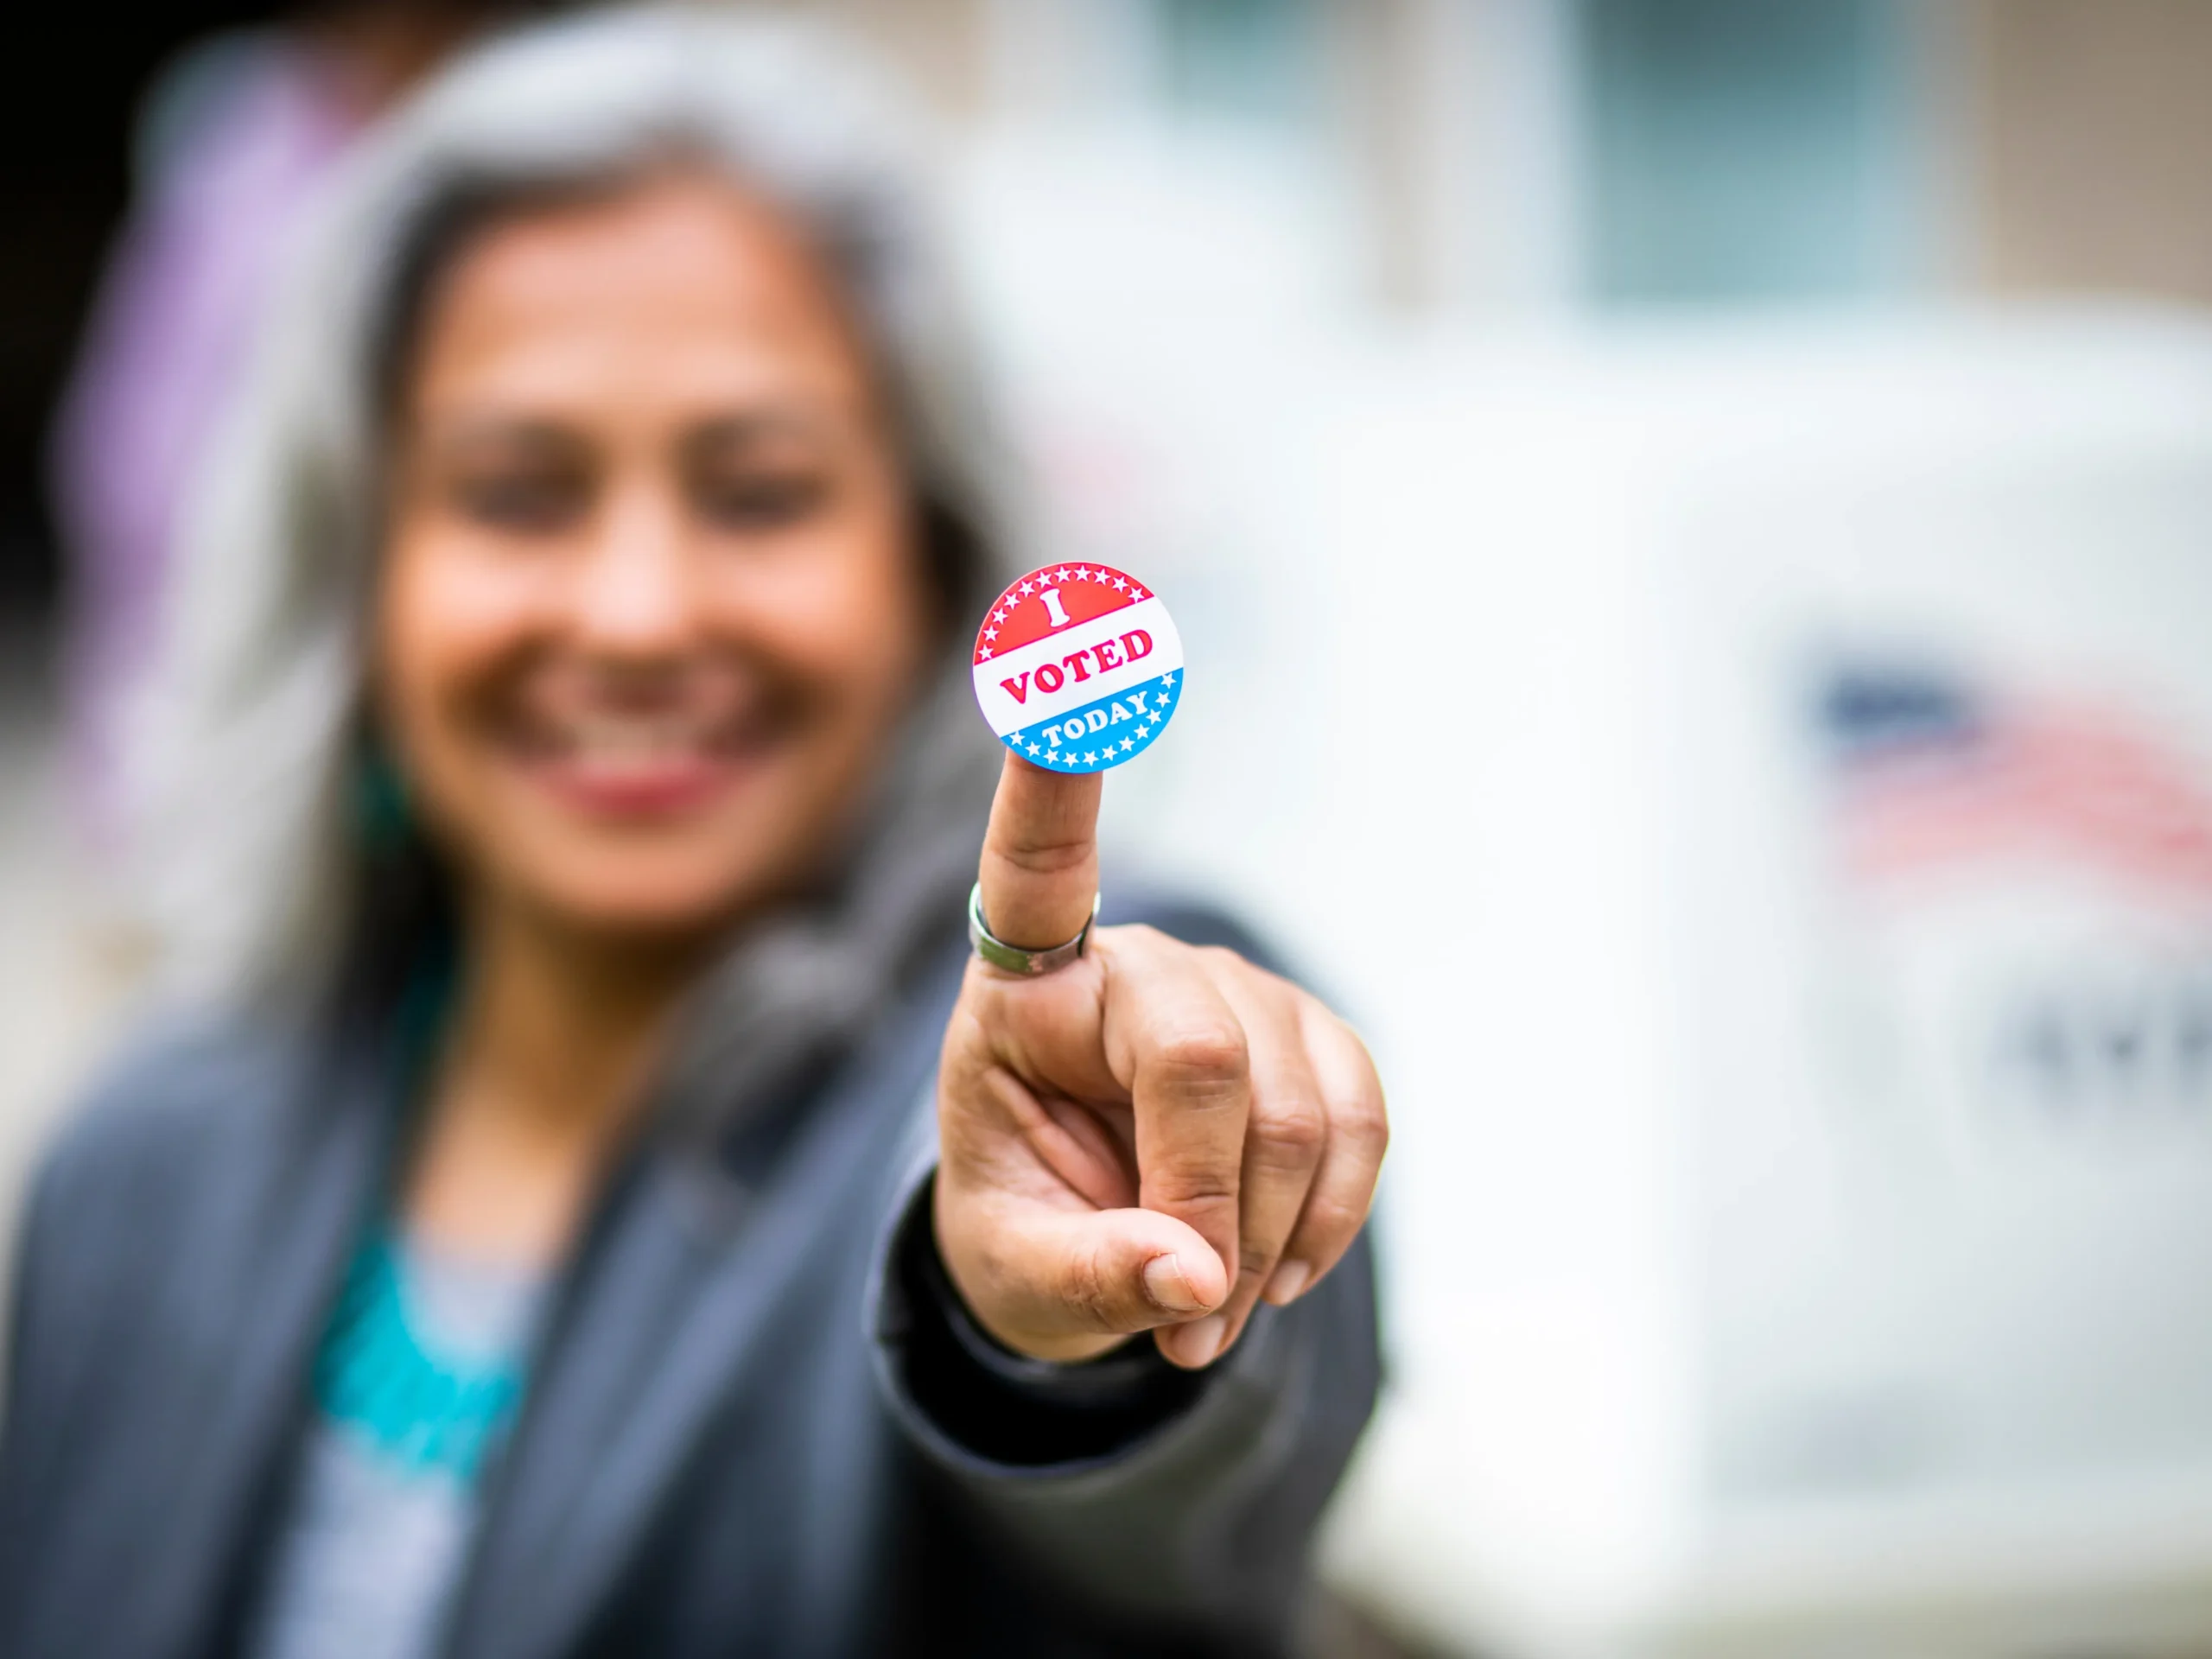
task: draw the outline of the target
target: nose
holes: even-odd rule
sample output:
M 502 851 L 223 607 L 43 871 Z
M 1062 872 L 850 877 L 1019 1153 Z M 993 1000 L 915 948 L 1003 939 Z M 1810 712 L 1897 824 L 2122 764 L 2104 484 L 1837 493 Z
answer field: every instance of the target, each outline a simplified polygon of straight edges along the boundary
M 620 493 L 607 503 L 596 532 L 581 553 L 581 567 L 571 589 L 571 638 L 590 652 L 616 660 L 650 661 L 681 655 L 694 643 L 702 620 L 701 575 L 680 509 L 660 491 L 641 486 Z

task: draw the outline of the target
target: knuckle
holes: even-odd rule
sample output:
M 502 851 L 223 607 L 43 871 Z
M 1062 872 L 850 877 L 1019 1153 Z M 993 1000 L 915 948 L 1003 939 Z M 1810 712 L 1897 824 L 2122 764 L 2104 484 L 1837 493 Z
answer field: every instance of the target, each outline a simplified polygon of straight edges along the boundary
M 1240 1287 L 1248 1287 L 1255 1283 L 1264 1285 L 1281 1260 L 1282 1252 L 1280 1247 L 1270 1248 L 1259 1242 L 1248 1239 L 1240 1242 L 1237 1280 Z
M 1189 1211 L 1236 1205 L 1239 1198 L 1238 1185 L 1213 1170 L 1197 1166 L 1169 1167 L 1145 1173 L 1142 1196 L 1148 1208 L 1154 1200 L 1177 1210 Z
M 1343 1196 L 1316 1197 L 1307 1216 L 1307 1230 L 1326 1242 L 1332 1252 L 1348 1245 L 1367 1221 L 1372 1201 L 1371 1187 L 1354 1200 Z
M 1391 1135 L 1388 1113 L 1379 1089 L 1370 1085 L 1337 1106 L 1332 1113 L 1334 1130 L 1351 1146 L 1378 1160 L 1387 1148 Z
M 1329 1118 L 1318 1102 L 1302 1097 L 1265 1103 L 1254 1109 L 1253 1134 L 1261 1145 L 1284 1162 L 1304 1165 L 1319 1160 L 1330 1137 Z
M 1185 1026 L 1166 1034 L 1159 1046 L 1159 1061 L 1172 1082 L 1191 1085 L 1236 1085 L 1248 1081 L 1249 1071 L 1249 1047 L 1243 1030 L 1229 1021 L 1211 1021 Z
M 1093 855 L 1093 843 L 1088 836 L 1052 836 L 1032 833 L 1004 839 L 994 850 L 1020 874 L 1052 879 L 1082 868 Z
M 1391 1128 L 1387 1116 L 1378 1098 L 1364 1109 L 1356 1114 L 1346 1132 L 1355 1144 L 1378 1163 L 1386 1153 L 1391 1138 Z
M 1061 1291 L 1068 1310 L 1086 1325 L 1103 1331 L 1113 1328 L 1118 1300 L 1096 1251 L 1082 1251 L 1073 1258 Z
M 1240 1245 L 1236 1249 L 1236 1287 L 1243 1295 L 1264 1287 L 1274 1274 L 1274 1266 L 1284 1257 L 1278 1249 L 1255 1249 L 1250 1245 Z

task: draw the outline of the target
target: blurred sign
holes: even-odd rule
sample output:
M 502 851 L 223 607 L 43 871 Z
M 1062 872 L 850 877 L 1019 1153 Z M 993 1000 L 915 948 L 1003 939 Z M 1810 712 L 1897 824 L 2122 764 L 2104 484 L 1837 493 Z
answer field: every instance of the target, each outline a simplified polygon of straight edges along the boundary
M 2212 1567 L 2212 565 L 2199 550 L 2212 510 L 2212 461 L 2178 433 L 2126 432 L 2089 397 L 2063 439 L 1989 410 L 1865 455 L 1847 441 L 1751 482 L 1696 489 L 1675 534 L 1675 567 L 1688 575 L 1668 659 L 1686 668 L 1676 720 L 1702 731 L 1675 813 L 1692 913 L 1679 911 L 1699 1252 L 1694 1297 L 1706 1558 L 1726 1603 L 1788 1594 L 2004 1599 L 2111 1593 L 2112 1585 Z

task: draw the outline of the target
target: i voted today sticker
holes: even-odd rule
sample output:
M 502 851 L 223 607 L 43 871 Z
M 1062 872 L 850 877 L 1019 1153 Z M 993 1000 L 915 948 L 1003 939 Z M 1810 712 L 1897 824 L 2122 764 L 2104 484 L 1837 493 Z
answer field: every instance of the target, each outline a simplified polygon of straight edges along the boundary
M 1007 747 L 1039 766 L 1066 772 L 1094 772 L 1122 763 L 1149 749 L 1171 717 L 1182 690 L 1183 655 L 1179 636 L 1162 601 L 1123 572 L 1096 564 L 1074 564 L 1036 569 L 1009 587 L 993 605 L 978 631 L 972 664 L 976 692 L 985 717 Z

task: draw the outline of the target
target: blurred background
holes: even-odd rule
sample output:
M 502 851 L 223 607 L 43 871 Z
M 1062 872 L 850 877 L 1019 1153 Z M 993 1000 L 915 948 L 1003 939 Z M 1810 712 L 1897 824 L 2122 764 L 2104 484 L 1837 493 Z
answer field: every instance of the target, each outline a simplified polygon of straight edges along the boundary
M 1108 791 L 1123 854 L 1233 897 L 1357 1015 L 1381 1056 L 1399 1128 L 1385 1192 L 1393 1390 L 1332 1521 L 1325 1567 L 1366 1643 L 1463 1655 L 2166 1656 L 2212 1654 L 2212 3 L 2191 0 L 821 0 L 906 73 L 949 131 L 947 212 L 1046 505 L 1044 556 L 1096 556 L 1143 574 L 1174 604 L 1195 671 L 1175 741 Z M 301 215 L 376 112 L 501 7 L 356 0 L 313 10 L 201 5 L 43 21 L 40 47 L 10 54 L 0 342 L 0 1180 L 10 1211 L 28 1160 L 129 1002 L 139 946 L 116 871 L 131 810 L 114 736 L 160 635 L 172 518 Z

